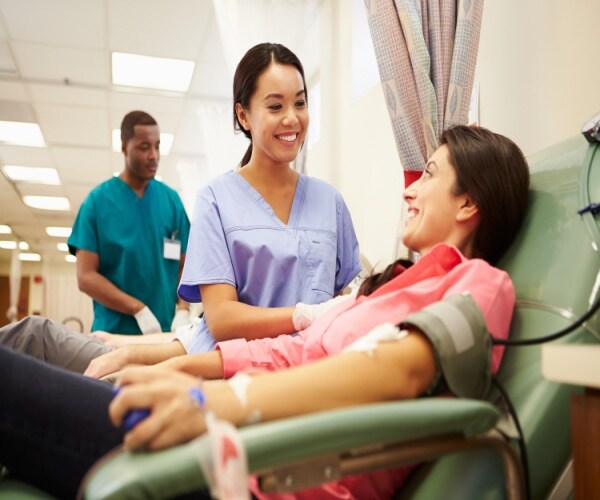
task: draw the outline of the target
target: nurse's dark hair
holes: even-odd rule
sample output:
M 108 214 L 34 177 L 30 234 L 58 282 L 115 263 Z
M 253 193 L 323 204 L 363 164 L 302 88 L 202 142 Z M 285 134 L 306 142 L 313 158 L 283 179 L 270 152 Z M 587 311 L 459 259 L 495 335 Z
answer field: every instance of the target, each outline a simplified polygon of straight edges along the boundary
M 521 150 L 512 140 L 481 127 L 455 126 L 443 132 L 440 143 L 447 146 L 450 164 L 454 167 L 456 174 L 454 194 L 458 195 L 467 193 L 478 208 L 480 220 L 475 230 L 471 257 L 483 259 L 494 265 L 512 243 L 523 221 L 528 204 L 529 182 L 530 178 L 528 165 Z M 359 294 L 367 295 L 398 274 L 396 261 L 382 272 L 371 276 L 364 281 L 359 290 Z
M 303 66 L 297 56 L 285 46 L 275 43 L 261 43 L 249 49 L 239 62 L 235 72 L 233 83 L 233 108 L 234 130 L 240 131 L 250 140 L 250 144 L 239 166 L 244 166 L 249 162 L 252 152 L 252 139 L 250 131 L 244 129 L 238 118 L 235 107 L 238 102 L 245 109 L 249 108 L 250 101 L 256 90 L 259 78 L 266 69 L 273 63 L 294 66 L 301 75 L 305 93 L 305 99 L 308 103 L 308 97 Z
M 156 120 L 149 114 L 143 111 L 136 110 L 130 112 L 125 115 L 121 123 L 121 142 L 124 143 L 135 136 L 134 128 L 138 125 L 157 125 Z

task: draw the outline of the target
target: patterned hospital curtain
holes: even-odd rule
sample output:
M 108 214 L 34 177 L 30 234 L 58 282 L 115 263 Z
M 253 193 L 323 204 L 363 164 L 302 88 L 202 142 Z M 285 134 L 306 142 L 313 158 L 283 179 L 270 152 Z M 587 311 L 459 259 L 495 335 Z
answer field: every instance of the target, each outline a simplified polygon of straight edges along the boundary
M 419 176 L 427 159 L 437 147 L 441 131 L 450 126 L 467 122 L 476 61 L 483 6 L 483 0 L 365 0 L 370 28 L 382 85 L 407 186 Z

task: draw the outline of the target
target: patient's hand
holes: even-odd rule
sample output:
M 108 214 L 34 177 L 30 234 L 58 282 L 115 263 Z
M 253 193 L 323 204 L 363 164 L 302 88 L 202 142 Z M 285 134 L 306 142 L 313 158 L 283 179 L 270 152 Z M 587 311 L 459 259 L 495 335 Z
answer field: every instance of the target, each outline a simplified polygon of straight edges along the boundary
M 198 379 L 194 377 L 163 367 L 152 366 L 124 370 L 121 379 L 122 389 L 109 406 L 109 416 L 115 426 L 120 426 L 125 415 L 129 410 L 137 408 L 149 409 L 152 413 L 125 435 L 124 443 L 125 449 L 137 449 L 143 447 L 154 450 L 186 442 L 206 431 L 201 408 L 191 398 L 189 392 L 191 388 L 198 388 Z
M 130 351 L 127 345 L 125 346 L 102 355 L 92 360 L 86 369 L 83 375 L 94 378 L 100 378 L 104 376 L 118 371 L 122 369 L 126 366 L 131 363 L 130 356 Z
M 96 338 L 112 348 L 123 347 L 121 346 L 136 344 L 155 344 L 169 342 L 174 338 L 174 334 L 170 333 L 160 333 L 141 335 L 134 335 L 116 334 L 103 331 L 97 331 L 90 333 L 90 336 Z

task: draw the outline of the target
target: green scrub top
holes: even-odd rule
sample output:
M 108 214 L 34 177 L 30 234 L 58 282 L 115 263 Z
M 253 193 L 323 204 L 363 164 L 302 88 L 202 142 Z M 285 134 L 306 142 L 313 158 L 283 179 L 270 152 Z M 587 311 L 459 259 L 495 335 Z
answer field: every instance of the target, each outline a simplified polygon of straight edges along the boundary
M 99 257 L 99 272 L 124 292 L 137 298 L 149 307 L 160 323 L 163 331 L 169 331 L 175 311 L 179 273 L 179 260 L 164 258 L 165 238 L 178 240 L 181 244 L 181 255 L 186 253 L 190 223 L 180 198 L 173 189 L 156 180 L 151 180 L 141 198 L 120 178 L 114 177 L 93 189 L 81 206 L 68 241 L 70 252 L 75 255 L 77 248 L 96 253 Z M 93 300 L 94 320 L 91 331 L 100 330 L 115 333 L 142 334 L 134 317 L 110 309 Z

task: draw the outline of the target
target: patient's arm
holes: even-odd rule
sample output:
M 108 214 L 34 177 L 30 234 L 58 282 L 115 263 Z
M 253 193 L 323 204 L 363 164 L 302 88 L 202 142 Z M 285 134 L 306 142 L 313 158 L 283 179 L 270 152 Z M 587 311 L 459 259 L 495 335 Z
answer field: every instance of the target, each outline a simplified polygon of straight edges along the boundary
M 137 344 L 159 344 L 169 342 L 174 339 L 174 333 L 160 333 L 141 335 L 134 335 L 118 334 L 101 331 L 90 332 L 90 336 L 91 336 L 100 340 L 107 345 L 113 348 L 121 347 L 126 345 Z
M 141 345 L 127 345 L 109 352 L 92 360 L 84 373 L 84 375 L 96 378 L 100 378 L 117 371 L 122 370 L 125 366 L 133 364 L 152 365 L 166 360 L 173 357 L 184 355 L 186 352 L 182 344 L 178 341 L 173 341 L 168 343 Z
M 219 350 L 211 352 L 196 354 L 184 355 L 171 358 L 158 364 L 157 366 L 173 369 L 183 372 L 196 377 L 200 377 L 207 380 L 223 378 L 223 362 L 221 352 Z
M 414 332 L 400 340 L 381 343 L 371 353 L 351 352 L 324 359 L 305 365 L 277 372 L 255 375 L 247 391 L 248 403 L 242 406 L 227 381 L 208 381 L 204 383 L 206 406 L 219 416 L 238 425 L 244 422 L 252 412 L 259 412 L 262 420 L 266 421 L 331 409 L 384 401 L 414 398 L 424 393 L 433 381 L 436 369 L 434 353 L 430 343 L 423 335 Z M 119 426 L 126 412 L 133 408 L 151 408 L 151 415 L 126 434 L 124 443 L 128 450 L 147 446 L 151 449 L 163 448 L 187 441 L 206 431 L 200 409 L 190 404 L 189 389 L 198 385 L 198 380 L 185 374 L 161 367 L 124 370 L 120 383 L 127 385 L 112 402 L 109 408 L 110 419 Z

